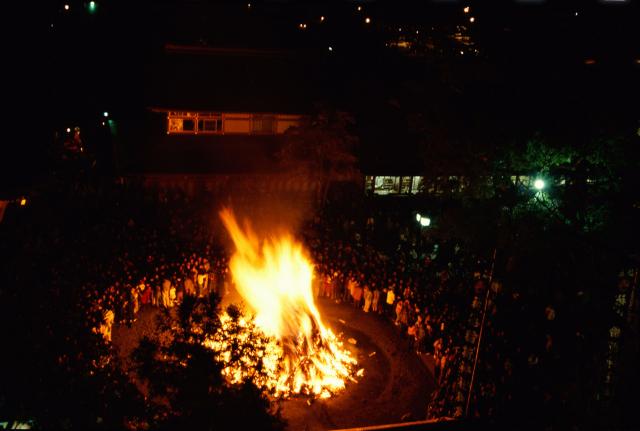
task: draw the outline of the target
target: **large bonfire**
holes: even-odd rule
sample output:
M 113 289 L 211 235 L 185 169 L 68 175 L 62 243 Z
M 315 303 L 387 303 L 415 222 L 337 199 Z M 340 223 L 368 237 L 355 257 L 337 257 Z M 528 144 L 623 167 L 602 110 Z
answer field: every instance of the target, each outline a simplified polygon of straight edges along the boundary
M 248 226 L 241 230 L 231 210 L 225 209 L 220 212 L 220 216 L 235 245 L 235 252 L 230 261 L 230 269 L 236 288 L 253 313 L 255 326 L 271 340 L 266 347 L 262 363 L 268 377 L 266 382 L 259 382 L 279 396 L 288 396 L 294 394 L 304 394 L 326 398 L 344 388 L 346 380 L 351 380 L 356 361 L 329 328 L 324 325 L 314 301 L 312 290 L 313 267 L 303 247 L 288 234 L 260 240 Z M 243 377 L 240 370 L 230 366 L 224 371 L 231 380 L 239 380 Z M 223 325 L 230 320 L 228 315 L 222 315 Z M 241 325 L 249 325 L 245 319 L 240 319 Z

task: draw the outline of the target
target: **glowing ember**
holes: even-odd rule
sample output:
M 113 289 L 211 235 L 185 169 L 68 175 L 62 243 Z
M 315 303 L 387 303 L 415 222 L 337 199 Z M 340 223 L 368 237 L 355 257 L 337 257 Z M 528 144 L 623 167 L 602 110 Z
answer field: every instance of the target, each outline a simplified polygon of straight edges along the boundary
M 300 244 L 288 235 L 266 239 L 261 243 L 248 227 L 244 231 L 239 227 L 231 210 L 225 209 L 219 214 L 235 245 L 236 250 L 230 261 L 230 268 L 237 290 L 255 313 L 255 323 L 267 336 L 274 337 L 279 343 L 267 347 L 262 363 L 273 380 L 265 384 L 279 396 L 302 393 L 326 398 L 345 387 L 345 380 L 350 379 L 356 362 L 329 328 L 323 325 L 319 312 L 314 303 L 312 289 L 313 267 Z M 228 368 L 227 373 L 233 377 L 234 370 Z

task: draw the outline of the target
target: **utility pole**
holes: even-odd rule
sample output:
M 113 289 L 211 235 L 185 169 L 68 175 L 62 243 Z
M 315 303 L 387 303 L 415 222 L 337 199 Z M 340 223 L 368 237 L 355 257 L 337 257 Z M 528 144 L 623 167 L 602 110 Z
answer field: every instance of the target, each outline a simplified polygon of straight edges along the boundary
M 475 355 L 471 378 L 466 402 L 465 413 L 465 417 L 469 416 L 470 403 L 475 379 L 476 370 L 483 333 L 485 323 L 489 297 L 491 291 L 491 287 L 493 279 L 497 250 L 497 246 L 493 252 L 492 261 L 488 284 L 486 291 L 481 323 L 477 344 L 475 350 Z

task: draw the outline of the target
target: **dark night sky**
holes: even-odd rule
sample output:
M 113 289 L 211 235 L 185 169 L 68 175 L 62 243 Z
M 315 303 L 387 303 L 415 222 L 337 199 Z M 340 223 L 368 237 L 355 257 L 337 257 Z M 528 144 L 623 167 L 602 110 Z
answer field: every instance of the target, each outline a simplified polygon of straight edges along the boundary
M 96 15 L 88 14 L 81 1 L 69 0 L 70 12 L 63 11 L 64 1 L 50 2 L 47 7 L 23 4 L 24 9 L 5 16 L 5 21 L 24 22 L 12 32 L 10 51 L 15 51 L 15 60 L 8 64 L 16 106 L 47 111 L 46 118 L 36 122 L 21 117 L 18 122 L 25 121 L 24 127 L 49 137 L 18 148 L 18 171 L 30 175 L 19 162 L 29 159 L 28 165 L 35 167 L 33 149 L 48 145 L 52 131 L 71 121 L 85 121 L 108 109 L 123 118 L 131 118 L 147 104 L 146 83 L 164 43 L 205 44 L 212 46 L 290 49 L 317 65 L 309 76 L 325 86 L 327 97 L 341 98 L 347 88 L 361 87 L 358 94 L 378 94 L 384 99 L 396 83 L 404 79 L 431 79 L 422 64 L 397 58 L 383 46 L 390 28 L 401 25 L 427 29 L 432 26 L 442 33 L 467 19 L 461 8 L 469 4 L 477 21 L 469 31 L 482 51 L 482 56 L 474 61 L 493 70 L 489 80 L 476 77 L 474 84 L 464 88 L 466 94 L 488 99 L 483 109 L 496 108 L 496 115 L 519 110 L 524 118 L 570 116 L 573 110 L 583 110 L 594 118 L 631 121 L 638 118 L 638 79 L 640 52 L 637 42 L 640 38 L 638 5 L 631 1 L 616 4 L 594 1 L 561 1 L 532 2 L 502 1 L 338 2 L 254 1 L 248 9 L 246 3 L 203 1 L 148 1 L 100 0 Z M 472 76 L 475 65 L 454 60 L 442 60 L 446 67 Z M 589 58 L 597 59 L 597 64 L 586 66 L 583 61 Z M 310 27 L 302 32 L 297 24 L 305 22 Z M 372 24 L 364 25 L 363 16 L 371 16 Z M 327 15 L 326 23 L 318 24 L 319 15 Z M 357 13 L 355 5 L 363 5 L 363 11 Z M 335 48 L 330 56 L 327 51 L 328 45 Z

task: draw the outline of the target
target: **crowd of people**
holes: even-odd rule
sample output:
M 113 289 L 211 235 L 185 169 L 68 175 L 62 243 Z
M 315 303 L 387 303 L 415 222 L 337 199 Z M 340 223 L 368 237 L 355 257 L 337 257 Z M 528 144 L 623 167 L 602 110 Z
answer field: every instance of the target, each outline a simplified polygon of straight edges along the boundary
M 464 340 L 474 289 L 466 287 L 475 283 L 479 295 L 487 274 L 480 272 L 487 269 L 486 263 L 464 253 L 459 245 L 418 238 L 419 232 L 412 231 L 410 223 L 404 223 L 400 214 L 372 215 L 360 215 L 329 207 L 324 213 L 319 213 L 303 227 L 300 233 L 313 258 L 317 274 L 316 295 L 347 302 L 367 313 L 375 313 L 385 317 L 406 337 L 417 352 L 433 354 L 440 397 L 434 401 L 442 404 L 439 414 L 445 412 L 444 393 L 452 384 L 447 379 L 460 354 L 460 340 Z M 123 195 L 110 198 L 142 202 L 139 213 L 128 213 L 114 219 L 112 224 L 100 227 L 119 244 L 127 245 L 113 254 L 114 258 L 85 263 L 93 266 L 91 272 L 102 274 L 100 284 L 86 283 L 84 287 L 88 303 L 93 304 L 94 329 L 110 342 L 113 324 L 132 325 L 141 307 L 170 308 L 180 303 L 186 295 L 203 296 L 213 291 L 221 294 L 229 288 L 228 252 L 222 247 L 219 230 L 198 211 L 190 210 L 190 196 L 177 191 L 151 198 L 138 189 L 120 191 Z
M 477 328 L 468 325 L 471 313 L 481 305 L 480 298 L 488 285 L 489 269 L 488 262 L 464 252 L 459 244 L 447 242 L 436 242 L 423 237 L 424 232 L 416 229 L 399 214 L 388 213 L 370 214 L 356 218 L 344 211 L 327 212 L 313 219 L 306 228 L 304 235 L 321 275 L 317 288 L 318 296 L 347 302 L 367 313 L 376 313 L 389 320 L 410 343 L 417 353 L 432 355 L 438 389 L 430 403 L 429 414 L 433 417 L 449 416 L 460 417 L 462 412 L 458 393 L 463 391 L 462 382 L 452 381 L 452 371 L 460 362 L 462 351 L 468 356 L 474 348 L 477 335 L 473 333 Z
M 328 207 L 306 226 L 305 237 L 324 280 L 317 294 L 351 302 L 365 312 L 379 313 L 395 325 L 402 336 L 407 337 L 417 352 L 431 354 L 435 365 L 436 389 L 428 403 L 427 417 L 501 417 L 518 421 L 526 420 L 569 423 L 576 420 L 569 412 L 582 410 L 590 401 L 588 391 L 583 390 L 586 381 L 606 380 L 606 376 L 599 376 L 596 338 L 585 334 L 599 328 L 588 316 L 595 311 L 594 298 L 589 298 L 584 286 L 553 286 L 550 280 L 538 276 L 534 259 L 528 268 L 511 254 L 497 254 L 491 248 L 480 254 L 471 253 L 464 242 L 437 238 L 417 226 L 411 212 L 402 209 L 367 207 L 359 201 L 348 207 Z M 482 343 L 477 347 L 482 330 Z
M 485 301 L 488 296 L 486 319 L 471 405 L 471 415 L 486 416 L 504 413 L 516 398 L 538 402 L 558 409 L 566 401 L 555 396 L 553 379 L 564 369 L 559 360 L 558 347 L 567 336 L 556 323 L 559 311 L 553 300 L 524 292 L 497 281 L 490 283 L 491 251 L 479 256 L 468 252 L 462 243 L 429 237 L 427 230 L 419 228 L 410 214 L 399 210 L 379 209 L 354 203 L 348 208 L 331 202 L 307 222 L 298 233 L 310 251 L 318 277 L 316 295 L 347 302 L 367 313 L 375 313 L 389 320 L 419 353 L 432 354 L 437 387 L 428 405 L 428 417 L 460 417 L 464 415 Z M 141 187 L 123 185 L 108 192 L 98 191 L 100 201 L 115 203 L 115 208 L 104 223 L 96 224 L 83 220 L 98 238 L 108 238 L 112 247 L 97 248 L 96 254 L 76 257 L 68 265 L 80 268 L 88 275 L 82 285 L 83 299 L 91 306 L 86 319 L 108 341 L 114 324 L 132 325 L 141 307 L 172 308 L 187 295 L 203 296 L 212 291 L 223 293 L 229 284 L 228 253 L 222 245 L 223 231 L 214 227 L 215 212 L 193 203 L 207 200 L 181 192 L 150 193 Z M 529 338 L 525 346 L 518 340 L 524 335 Z M 530 391 L 521 390 L 522 385 L 530 385 Z
M 367 313 L 376 313 L 389 320 L 418 352 L 433 355 L 437 388 L 428 404 L 428 417 L 460 417 L 464 415 L 485 297 L 488 288 L 491 263 L 487 256 L 475 256 L 465 251 L 462 244 L 428 238 L 412 224 L 411 217 L 404 213 L 372 210 L 365 214 L 329 206 L 306 223 L 300 233 L 313 258 L 317 274 L 316 295 L 347 302 Z M 165 227 L 172 233 L 167 237 L 160 234 L 163 225 L 138 223 L 133 217 L 127 221 L 123 230 L 115 234 L 123 244 L 145 244 L 136 254 L 131 247 L 116 259 L 114 269 L 105 273 L 111 281 L 94 302 L 102 311 L 103 318 L 96 326 L 109 340 L 111 324 L 132 324 L 141 306 L 170 308 L 186 295 L 204 295 L 211 291 L 223 292 L 228 279 L 228 254 L 220 244 L 220 231 L 214 232 L 210 222 L 197 222 L 198 214 L 179 214 L 186 196 L 161 197 L 156 204 L 171 215 Z M 507 296 L 500 283 L 492 283 L 483 344 L 473 397 L 473 415 L 492 415 L 512 394 L 502 393 L 515 384 L 514 369 L 518 367 L 533 368 L 540 366 L 540 361 L 552 361 L 554 350 L 553 322 L 555 309 L 547 303 L 539 311 L 548 333 L 542 334 L 539 351 L 516 354 L 505 331 L 509 329 L 502 314 L 525 306 L 517 293 Z M 178 251 L 176 244 L 191 245 L 189 252 Z

